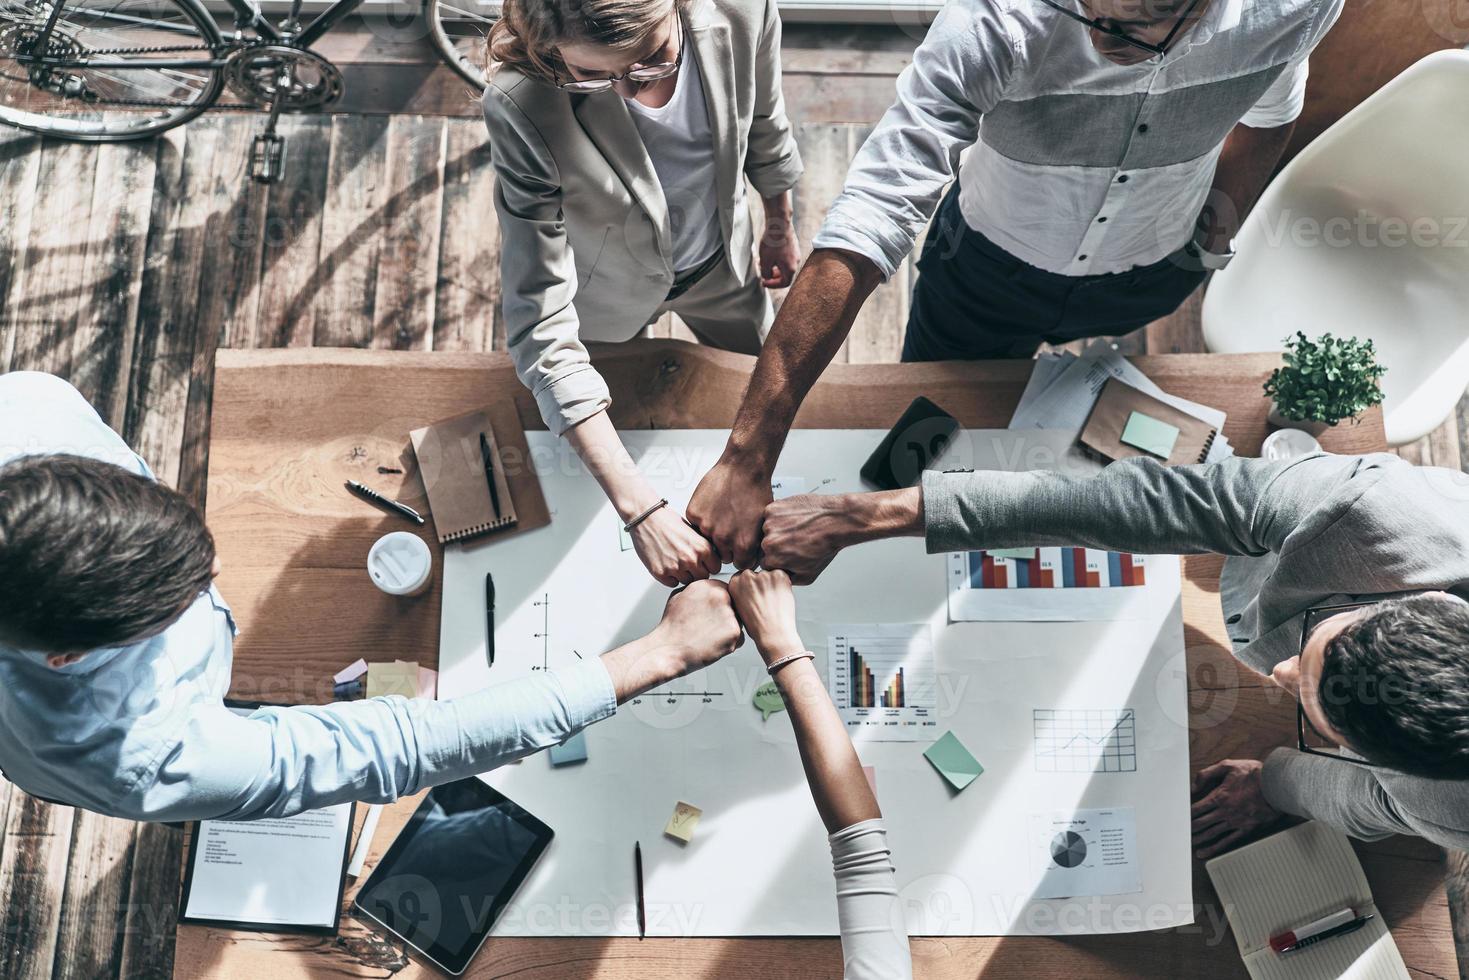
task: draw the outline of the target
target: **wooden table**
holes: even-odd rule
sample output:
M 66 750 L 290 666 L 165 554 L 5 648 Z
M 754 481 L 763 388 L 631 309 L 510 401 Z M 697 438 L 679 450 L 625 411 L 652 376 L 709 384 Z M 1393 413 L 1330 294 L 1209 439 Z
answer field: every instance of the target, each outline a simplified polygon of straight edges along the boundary
M 512 393 L 526 428 L 544 428 L 505 355 L 311 350 L 222 350 L 218 354 L 209 463 L 208 516 L 224 565 L 219 584 L 243 629 L 236 646 L 233 695 L 285 703 L 330 700 L 330 676 L 353 659 L 437 661 L 440 591 L 409 600 L 390 599 L 371 586 L 363 570 L 366 551 L 377 536 L 404 526 L 343 492 L 342 481 L 354 477 L 410 500 L 422 497 L 407 454 L 408 430 Z M 915 939 L 915 974 L 929 980 L 1071 977 L 1226 978 L 1246 975 L 1201 865 L 1195 871 L 1195 926 L 1108 937 Z M 840 978 L 841 962 L 837 940 L 615 940 L 550 938 L 492 940 L 473 963 L 471 977 L 646 980 L 703 977 Z M 1231 658 L 1217 598 L 1218 557 L 1187 558 L 1183 594 L 1190 696 L 1191 756 L 1195 768 L 1228 757 L 1258 757 L 1295 739 L 1293 701 Z M 810 428 L 886 428 L 919 393 L 932 397 L 969 427 L 1004 428 L 1030 370 L 1027 361 L 908 365 L 835 365 L 807 400 L 795 424 Z M 621 428 L 728 427 L 753 360 L 668 340 L 597 349 L 593 354 L 613 393 L 613 418 Z M 339 938 L 328 940 L 187 926 L 177 930 L 176 975 L 240 978 L 433 976 L 432 970 L 345 915 Z M 1439 849 L 1418 840 L 1397 838 L 1357 848 L 1380 906 L 1415 977 L 1457 975 Z M 1278 361 L 1275 355 L 1174 355 L 1137 358 L 1135 362 L 1167 391 L 1226 410 L 1226 434 L 1240 454 L 1254 454 L 1267 430 L 1261 382 Z M 1360 424 L 1329 431 L 1323 442 L 1337 452 L 1366 452 L 1384 448 L 1381 416 L 1374 410 Z M 406 799 L 385 810 L 373 854 L 375 861 L 417 803 Z

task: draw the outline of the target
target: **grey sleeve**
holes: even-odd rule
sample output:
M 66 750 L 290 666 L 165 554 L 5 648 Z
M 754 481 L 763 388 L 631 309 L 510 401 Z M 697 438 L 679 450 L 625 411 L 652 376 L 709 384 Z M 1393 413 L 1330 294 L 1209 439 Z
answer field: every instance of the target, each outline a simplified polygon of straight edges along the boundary
M 1262 773 L 1264 794 L 1271 806 L 1283 812 L 1321 821 L 1357 839 L 1374 841 L 1396 834 L 1418 836 L 1445 848 L 1469 849 L 1469 785 L 1461 781 L 1426 779 L 1306 754 L 1282 747 L 1268 755 Z
M 836 883 L 839 925 L 844 962 L 844 980 L 909 980 L 912 976 L 911 956 L 884 824 L 881 818 L 859 822 L 829 835 Z
M 567 238 L 563 216 L 559 170 L 538 129 L 507 93 L 493 84 L 486 90 L 483 105 L 495 173 L 495 201 L 501 236 L 502 301 L 509 351 L 521 380 L 533 394 L 546 425 L 557 435 L 608 407 L 611 397 L 605 381 L 592 365 L 579 334 L 580 323 L 574 304 L 577 282 L 573 250 Z
M 1076 546 L 1154 554 L 1212 553 L 1256 556 L 1279 550 L 1286 537 L 1359 470 L 1361 458 L 1322 454 L 1282 463 L 1237 457 L 1215 464 L 1166 467 L 1152 460 L 1134 459 L 1113 463 L 1097 474 L 1081 476 L 1046 471 L 1008 472 L 925 473 L 923 487 L 927 549 L 931 552 L 1027 546 Z
M 1282 812 L 1323 822 L 1357 839 L 1373 841 L 1397 834 L 1416 834 L 1415 829 L 1403 818 L 1380 782 L 1369 768 L 1342 761 L 1320 758 L 1282 747 L 1267 756 L 1263 773 L 1264 794 L 1271 806 Z
M 781 78 L 781 22 L 775 0 L 766 0 L 759 50 L 755 54 L 756 85 L 754 106 L 748 136 L 748 146 L 744 170 L 757 193 L 763 197 L 773 197 L 793 188 L 804 170 L 785 106 Z

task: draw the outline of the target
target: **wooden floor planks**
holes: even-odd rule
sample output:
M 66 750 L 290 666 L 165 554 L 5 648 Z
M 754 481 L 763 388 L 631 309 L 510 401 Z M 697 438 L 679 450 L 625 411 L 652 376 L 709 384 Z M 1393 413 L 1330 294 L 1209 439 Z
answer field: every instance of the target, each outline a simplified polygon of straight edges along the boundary
M 0 370 L 51 370 L 70 378 L 160 474 L 202 504 L 206 473 L 213 352 L 219 346 L 349 346 L 449 350 L 504 349 L 492 183 L 482 126 L 469 109 L 464 119 L 412 114 L 287 117 L 281 124 L 288 141 L 286 182 L 265 189 L 244 179 L 245 162 L 260 121 L 255 116 L 208 115 L 159 139 L 128 145 L 82 146 L 0 130 Z M 147 978 L 171 975 L 180 832 L 160 825 L 129 823 L 41 803 L 0 781 L 0 980 L 62 976 Z M 795 193 L 796 227 L 804 250 L 841 187 L 847 164 L 890 97 L 892 76 L 908 61 L 902 44 L 858 30 L 839 51 L 821 51 L 810 31 L 796 31 L 801 47 L 786 65 L 788 98 L 807 170 Z M 911 257 L 869 302 L 839 358 L 855 362 L 896 360 L 914 274 Z M 1123 340 L 1126 351 L 1158 353 L 1202 351 L 1196 295 L 1179 313 Z M 1469 457 L 1469 402 L 1461 402 L 1458 415 L 1401 454 L 1418 462 L 1460 468 Z M 1469 873 L 1463 855 L 1452 855 L 1450 894 L 1463 907 Z M 656 336 L 688 336 L 671 316 L 649 329 Z

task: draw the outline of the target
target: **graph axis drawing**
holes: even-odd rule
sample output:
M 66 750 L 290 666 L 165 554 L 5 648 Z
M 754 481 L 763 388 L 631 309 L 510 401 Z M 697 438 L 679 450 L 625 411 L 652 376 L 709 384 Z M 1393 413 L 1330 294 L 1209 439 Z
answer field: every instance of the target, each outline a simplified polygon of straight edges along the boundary
M 1034 760 L 1036 772 L 1069 773 L 1117 773 L 1137 771 L 1136 713 L 1132 708 L 1110 709 L 1038 709 L 1033 709 Z

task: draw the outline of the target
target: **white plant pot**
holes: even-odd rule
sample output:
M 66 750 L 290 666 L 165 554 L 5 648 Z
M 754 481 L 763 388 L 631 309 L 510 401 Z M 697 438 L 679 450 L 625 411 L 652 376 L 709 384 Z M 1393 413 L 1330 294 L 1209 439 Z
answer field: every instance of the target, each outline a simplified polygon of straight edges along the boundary
M 1331 426 L 1323 422 L 1291 419 L 1281 415 L 1276 404 L 1273 401 L 1267 419 L 1270 423 L 1280 428 L 1296 429 L 1307 433 L 1314 437 L 1318 437 Z

